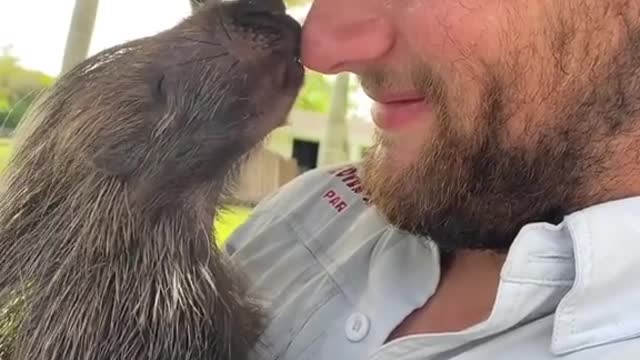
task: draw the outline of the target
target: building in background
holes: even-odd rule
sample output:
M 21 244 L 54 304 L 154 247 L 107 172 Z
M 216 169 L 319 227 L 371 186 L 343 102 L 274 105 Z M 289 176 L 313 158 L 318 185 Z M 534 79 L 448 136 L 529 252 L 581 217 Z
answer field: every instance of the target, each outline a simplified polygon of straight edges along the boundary
M 283 155 L 297 160 L 302 171 L 308 170 L 317 167 L 320 144 L 324 139 L 327 125 L 328 114 L 316 113 L 297 109 L 293 109 L 289 116 L 289 126 L 278 129 L 273 133 L 267 147 Z M 347 132 L 349 136 L 348 155 L 347 161 L 356 161 L 361 159 L 364 151 L 373 143 L 374 124 L 370 121 L 355 116 L 351 116 L 345 120 Z
M 295 109 L 289 115 L 288 125 L 274 131 L 270 136 L 265 147 L 254 154 L 245 165 L 241 177 L 235 202 L 245 205 L 254 205 L 266 196 L 304 172 L 319 167 L 318 161 L 321 143 L 325 138 L 325 132 L 328 114 L 317 113 Z M 349 161 L 361 161 L 365 151 L 373 144 L 374 125 L 371 121 L 351 115 L 346 122 L 347 129 L 349 136 Z

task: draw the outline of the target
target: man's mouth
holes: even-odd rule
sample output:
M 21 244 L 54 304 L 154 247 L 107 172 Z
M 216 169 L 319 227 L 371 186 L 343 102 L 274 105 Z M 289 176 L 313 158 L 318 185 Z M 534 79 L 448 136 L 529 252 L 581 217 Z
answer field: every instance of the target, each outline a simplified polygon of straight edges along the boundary
M 374 123 L 381 129 L 387 131 L 397 130 L 416 121 L 425 121 L 427 113 L 431 111 L 431 106 L 426 97 L 413 92 L 411 93 L 399 93 L 370 96 L 374 101 L 371 113 Z

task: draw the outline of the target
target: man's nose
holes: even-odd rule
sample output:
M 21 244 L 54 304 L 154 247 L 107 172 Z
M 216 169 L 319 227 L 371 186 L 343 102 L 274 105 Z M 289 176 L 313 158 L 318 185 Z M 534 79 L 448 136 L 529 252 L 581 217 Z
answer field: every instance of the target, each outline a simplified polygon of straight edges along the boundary
M 394 37 L 391 24 L 386 20 L 382 9 L 377 9 L 379 0 L 315 0 L 307 16 L 303 27 L 302 42 L 302 60 L 305 66 L 316 71 L 329 74 L 345 71 L 356 72 L 370 62 L 382 57 L 392 48 Z

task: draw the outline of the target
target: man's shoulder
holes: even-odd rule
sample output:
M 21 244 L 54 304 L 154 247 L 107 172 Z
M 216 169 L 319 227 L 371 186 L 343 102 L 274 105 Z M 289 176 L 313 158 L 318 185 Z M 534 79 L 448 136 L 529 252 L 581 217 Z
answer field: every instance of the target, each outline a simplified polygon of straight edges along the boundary
M 296 177 L 259 203 L 254 210 L 257 214 L 264 211 L 274 211 L 283 212 L 295 211 L 301 208 L 315 208 L 317 203 L 329 204 L 332 211 L 342 213 L 354 204 L 366 204 L 368 200 L 364 194 L 361 179 L 362 171 L 360 163 L 348 163 L 312 169 Z M 321 204 L 317 210 L 326 209 Z
M 250 242 L 256 242 L 256 238 L 265 237 L 274 238 L 274 231 L 287 239 L 278 240 L 284 242 L 299 239 L 312 239 L 320 232 L 326 231 L 328 226 L 337 232 L 359 217 L 361 213 L 369 208 L 368 200 L 363 191 L 361 176 L 362 172 L 360 163 L 348 163 L 318 168 L 305 172 L 284 185 L 259 203 L 252 211 L 248 219 L 231 234 L 226 243 L 227 252 L 232 253 L 238 248 L 245 246 Z
M 635 337 L 629 339 L 601 344 L 599 344 L 588 347 L 572 352 L 564 354 L 558 354 L 555 356 L 568 360 L 599 360 L 603 359 L 620 360 L 634 360 L 640 358 L 640 337 Z
M 372 348 L 368 345 L 383 340 L 381 331 L 368 330 L 368 340 L 356 347 L 344 332 L 353 314 L 366 313 L 379 330 L 397 321 L 398 314 L 409 312 L 413 304 L 409 299 L 424 299 L 429 288 L 422 285 L 438 272 L 430 271 L 436 261 L 433 249 L 422 241 L 412 241 L 409 235 L 390 226 L 367 201 L 362 189 L 360 168 L 357 163 L 310 170 L 284 186 L 254 209 L 250 217 L 227 240 L 226 249 L 233 263 L 238 266 L 247 277 L 251 291 L 269 311 L 269 324 L 258 345 L 259 359 L 281 359 L 285 360 L 314 357 L 318 359 L 363 358 Z M 389 309 L 391 298 L 378 299 L 378 294 L 393 293 L 399 301 Z M 375 299 L 359 304 L 361 299 Z M 416 288 L 407 284 L 422 284 Z

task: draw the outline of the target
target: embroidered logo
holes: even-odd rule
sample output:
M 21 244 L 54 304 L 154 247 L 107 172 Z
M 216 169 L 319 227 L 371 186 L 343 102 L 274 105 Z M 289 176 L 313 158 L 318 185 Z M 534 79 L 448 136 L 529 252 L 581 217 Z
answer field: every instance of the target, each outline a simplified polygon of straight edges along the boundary
M 327 199 L 329 204 L 336 210 L 339 212 L 341 212 L 348 207 L 348 205 L 336 191 L 330 189 L 324 193 L 322 197 L 323 199 Z
M 355 194 L 359 194 L 364 202 L 368 204 L 369 200 L 363 193 L 363 189 L 361 180 L 357 173 L 357 168 L 354 166 L 349 166 L 344 168 L 335 169 L 329 172 L 329 173 L 333 175 L 339 179 Z
M 365 203 L 369 203 L 369 199 L 364 195 L 362 183 L 355 166 L 349 166 L 332 170 L 329 173 L 340 180 L 347 188 L 355 194 L 358 194 Z M 349 205 L 344 199 L 337 189 L 333 188 L 326 191 L 322 196 L 333 208 L 339 212 L 344 211 Z

